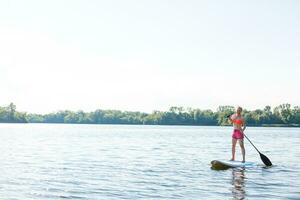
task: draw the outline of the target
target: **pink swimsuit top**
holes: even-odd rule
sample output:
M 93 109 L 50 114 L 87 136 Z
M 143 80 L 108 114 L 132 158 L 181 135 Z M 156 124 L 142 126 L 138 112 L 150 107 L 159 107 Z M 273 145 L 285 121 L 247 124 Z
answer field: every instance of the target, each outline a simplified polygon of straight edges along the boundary
M 236 119 L 232 120 L 233 123 L 238 125 L 242 125 L 243 124 L 243 120 L 241 119 Z

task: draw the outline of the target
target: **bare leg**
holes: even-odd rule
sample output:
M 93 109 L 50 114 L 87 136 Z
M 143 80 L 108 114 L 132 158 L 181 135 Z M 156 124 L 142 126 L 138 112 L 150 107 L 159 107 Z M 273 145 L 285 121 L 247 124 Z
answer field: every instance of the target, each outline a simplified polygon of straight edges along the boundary
M 239 142 L 241 148 L 243 159 L 242 163 L 243 162 L 245 162 L 245 153 L 244 140 L 242 139 L 240 139 Z
M 232 138 L 232 156 L 231 161 L 234 161 L 235 159 L 235 149 L 237 141 L 237 139 Z

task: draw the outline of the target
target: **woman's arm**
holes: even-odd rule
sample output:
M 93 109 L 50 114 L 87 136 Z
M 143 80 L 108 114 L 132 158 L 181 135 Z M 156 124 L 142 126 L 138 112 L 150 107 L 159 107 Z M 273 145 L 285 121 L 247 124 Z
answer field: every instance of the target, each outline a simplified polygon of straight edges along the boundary
M 234 115 L 228 115 L 227 117 L 231 124 L 232 122 L 233 124 L 233 121 L 231 117 Z
M 246 123 L 243 119 L 243 128 L 242 126 L 243 133 L 246 128 Z

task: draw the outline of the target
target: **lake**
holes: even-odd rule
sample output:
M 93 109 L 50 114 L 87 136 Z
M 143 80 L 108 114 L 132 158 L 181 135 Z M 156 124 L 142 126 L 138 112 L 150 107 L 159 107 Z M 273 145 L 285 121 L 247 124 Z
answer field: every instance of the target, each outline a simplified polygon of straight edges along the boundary
M 85 199 L 94 200 L 103 199 L 107 200 L 116 199 L 208 199 L 216 200 L 235 199 L 271 200 L 278 199 L 300 199 L 300 128 L 260 128 L 248 127 L 246 134 L 264 155 L 269 157 L 273 164 L 272 168 L 265 168 L 253 147 L 246 140 L 246 160 L 258 163 L 255 167 L 247 169 L 231 169 L 219 171 L 210 169 L 210 161 L 216 159 L 229 159 L 231 155 L 231 127 L 161 126 L 103 125 L 36 124 L 0 124 L 0 199 L 36 199 L 40 200 L 49 199 Z M 240 149 L 237 145 L 237 160 L 241 160 Z

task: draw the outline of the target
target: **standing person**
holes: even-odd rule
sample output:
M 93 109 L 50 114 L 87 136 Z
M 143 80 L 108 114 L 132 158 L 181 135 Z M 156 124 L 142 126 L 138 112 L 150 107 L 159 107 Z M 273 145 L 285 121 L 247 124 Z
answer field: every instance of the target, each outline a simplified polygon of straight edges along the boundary
M 232 136 L 232 156 L 231 161 L 234 161 L 235 159 L 235 148 L 238 140 L 241 148 L 243 159 L 242 163 L 243 162 L 245 162 L 245 156 L 244 137 L 244 133 L 243 133 L 246 128 L 246 126 L 244 118 L 242 116 L 242 108 L 240 107 L 238 107 L 235 114 L 228 116 L 229 121 L 233 124 L 233 128 L 234 128 Z

